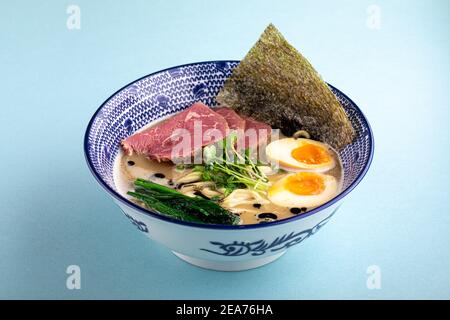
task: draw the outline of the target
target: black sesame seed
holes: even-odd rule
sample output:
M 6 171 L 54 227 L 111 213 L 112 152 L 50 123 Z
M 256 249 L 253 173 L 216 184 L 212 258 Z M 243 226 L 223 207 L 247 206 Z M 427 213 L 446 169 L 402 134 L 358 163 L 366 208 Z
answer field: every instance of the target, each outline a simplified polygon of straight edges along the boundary
M 299 214 L 303 211 L 302 210 L 301 208 L 293 207 L 295 208 L 291 208 L 290 211 L 292 214 Z
M 261 208 L 261 204 L 257 203 L 255 203 L 254 202 L 253 207 L 258 209 Z
M 130 166 L 134 166 L 135 164 L 135 162 L 131 160 L 130 160 L 126 163 Z
M 173 180 L 171 178 L 168 182 L 169 187 L 170 186 L 173 186 L 174 184 Z
M 153 175 L 157 178 L 165 178 L 165 175 L 162 173 L 156 173 Z
M 198 191 L 195 191 L 193 194 L 202 198 L 210 200 L 209 199 L 209 197 L 205 196 L 202 192 Z
M 266 213 L 262 213 L 258 215 L 258 218 L 265 219 L 271 219 L 276 220 L 278 218 L 276 214 L 268 212 Z
M 306 212 L 307 210 L 307 208 L 306 207 L 302 207 L 301 210 L 302 212 Z

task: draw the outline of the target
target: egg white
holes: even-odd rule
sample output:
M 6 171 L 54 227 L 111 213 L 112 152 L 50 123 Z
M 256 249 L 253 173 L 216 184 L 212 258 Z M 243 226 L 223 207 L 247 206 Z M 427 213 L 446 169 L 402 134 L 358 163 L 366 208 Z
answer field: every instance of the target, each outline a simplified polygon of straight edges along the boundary
M 268 189 L 268 199 L 274 204 L 285 207 L 307 207 L 307 208 L 319 206 L 327 202 L 336 196 L 338 192 L 338 184 L 336 179 L 332 176 L 319 173 L 314 174 L 320 175 L 324 182 L 325 188 L 320 194 L 314 195 L 299 195 L 292 192 L 287 189 L 285 184 L 287 179 L 296 174 L 289 174 L 276 182 Z
M 334 168 L 336 164 L 331 151 L 331 147 L 323 143 L 308 139 L 298 138 L 300 139 L 288 138 L 272 141 L 266 148 L 266 154 L 272 163 L 276 163 L 281 168 L 287 171 L 294 172 L 304 171 L 325 172 Z M 311 144 L 316 145 L 326 150 L 330 155 L 331 161 L 319 164 L 309 164 L 298 161 L 291 154 L 293 150 L 303 145 L 304 144 Z

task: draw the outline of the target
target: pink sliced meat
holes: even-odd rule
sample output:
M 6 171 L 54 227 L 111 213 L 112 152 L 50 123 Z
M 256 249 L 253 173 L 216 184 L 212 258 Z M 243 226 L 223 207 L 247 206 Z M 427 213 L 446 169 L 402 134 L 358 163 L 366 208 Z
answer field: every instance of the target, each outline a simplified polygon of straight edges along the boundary
M 243 131 L 245 128 L 245 120 L 238 115 L 233 109 L 226 107 L 220 107 L 213 110 L 223 116 L 227 122 L 228 125 L 231 130 L 239 130 Z
M 264 123 L 255 120 L 249 117 L 244 117 L 245 123 L 244 148 L 249 148 L 255 150 L 261 145 L 265 145 L 269 142 L 271 134 L 271 130 L 272 130 L 270 126 Z
M 270 138 L 271 132 L 271 127 L 264 123 L 255 120 L 249 117 L 242 117 L 237 114 L 234 110 L 228 107 L 221 107 L 213 110 L 222 115 L 226 120 L 230 129 L 233 130 L 237 130 L 238 135 L 239 139 L 238 146 L 241 150 L 247 148 L 256 149 L 260 144 L 267 143 Z
M 201 150 L 203 146 L 219 141 L 228 135 L 229 129 L 227 122 L 224 117 L 217 113 L 201 102 L 197 102 L 187 109 L 164 121 L 148 129 L 130 136 L 122 141 L 123 150 L 130 155 L 134 153 L 142 154 L 150 158 L 160 161 L 165 161 L 189 157 Z
M 264 123 L 260 122 L 248 117 L 242 117 L 236 113 L 233 109 L 226 107 L 221 107 L 213 110 L 223 116 L 227 122 L 231 130 L 237 130 L 238 136 L 237 148 L 242 149 L 250 148 L 256 150 L 259 146 L 263 144 L 267 144 L 270 139 L 272 128 L 268 125 Z

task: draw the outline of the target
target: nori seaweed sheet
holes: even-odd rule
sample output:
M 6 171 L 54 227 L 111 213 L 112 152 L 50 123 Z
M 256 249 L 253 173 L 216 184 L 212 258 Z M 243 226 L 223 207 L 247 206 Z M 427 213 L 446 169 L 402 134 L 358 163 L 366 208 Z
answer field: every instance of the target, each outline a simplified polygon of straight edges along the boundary
M 217 101 L 222 105 L 226 105 L 235 109 L 238 113 L 246 115 L 280 129 L 283 134 L 290 136 L 298 130 L 307 130 L 313 139 L 319 140 L 327 143 L 338 150 L 352 142 L 354 135 L 354 130 L 342 107 L 327 85 L 308 61 L 293 46 L 289 44 L 276 28 L 271 23 L 257 42 L 235 69 L 217 96 Z

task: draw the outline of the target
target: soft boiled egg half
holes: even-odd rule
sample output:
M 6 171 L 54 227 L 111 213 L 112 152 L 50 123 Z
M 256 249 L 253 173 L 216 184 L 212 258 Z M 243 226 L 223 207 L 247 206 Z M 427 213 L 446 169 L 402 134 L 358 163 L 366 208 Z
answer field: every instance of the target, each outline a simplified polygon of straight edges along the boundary
M 335 161 L 330 147 L 323 143 L 309 139 L 299 138 L 283 138 L 285 139 L 276 140 L 270 143 L 266 148 L 267 157 L 273 162 L 278 163 L 279 167 L 286 170 L 295 172 L 309 170 L 307 171 L 324 172 L 330 170 L 335 167 Z
M 300 172 L 290 174 L 279 180 L 268 189 L 268 199 L 274 204 L 285 207 L 316 207 L 332 199 L 338 193 L 338 184 L 335 178 L 332 176 L 321 173 L 313 172 Z

